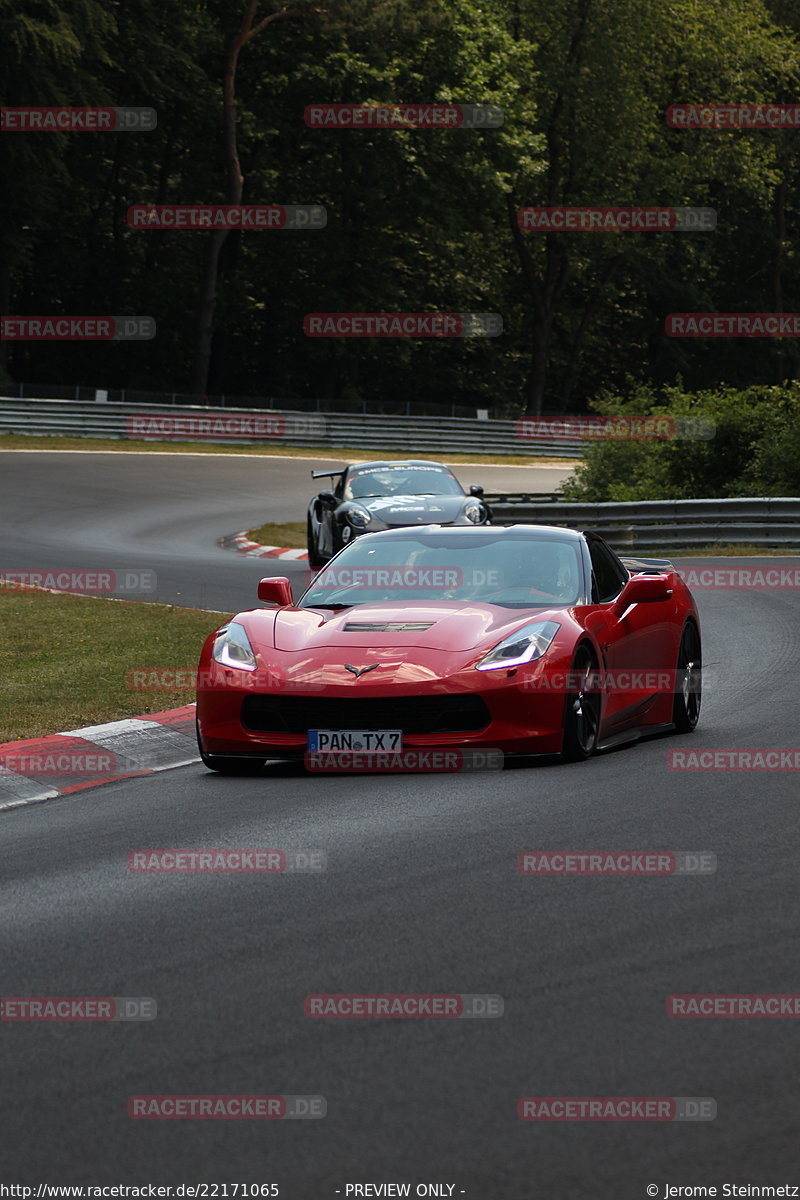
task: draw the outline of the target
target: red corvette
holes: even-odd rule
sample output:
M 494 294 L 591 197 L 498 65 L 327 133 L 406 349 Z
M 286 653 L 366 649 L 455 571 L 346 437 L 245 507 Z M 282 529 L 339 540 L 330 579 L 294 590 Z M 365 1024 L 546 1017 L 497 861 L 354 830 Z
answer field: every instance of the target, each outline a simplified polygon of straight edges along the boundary
M 593 752 L 661 730 L 692 731 L 698 722 L 702 665 L 699 617 L 691 593 L 667 560 L 621 560 L 599 535 L 548 526 L 519 525 L 508 527 L 416 527 L 366 534 L 337 553 L 294 604 L 287 578 L 264 579 L 258 586 L 259 600 L 278 606 L 241 613 L 208 638 L 201 653 L 197 695 L 197 729 L 202 761 L 211 769 L 231 773 L 262 765 L 268 759 L 302 759 L 308 754 L 355 752 L 371 755 L 448 748 L 501 751 L 504 755 L 559 754 L 569 760 L 587 759 Z

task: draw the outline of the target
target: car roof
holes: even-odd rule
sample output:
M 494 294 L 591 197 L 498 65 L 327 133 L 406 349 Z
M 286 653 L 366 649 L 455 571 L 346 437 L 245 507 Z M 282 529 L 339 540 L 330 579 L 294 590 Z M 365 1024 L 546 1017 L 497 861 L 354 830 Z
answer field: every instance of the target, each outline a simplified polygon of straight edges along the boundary
M 368 538 L 383 538 L 406 537 L 410 534 L 440 533 L 461 538 L 480 537 L 484 539 L 494 533 L 532 540 L 560 540 L 574 542 L 580 542 L 584 536 L 582 532 L 569 528 L 552 525 L 516 524 L 508 526 L 489 525 L 473 526 L 444 525 L 431 523 L 427 525 L 404 526 L 360 535 L 358 541 Z
M 351 464 L 348 470 L 359 470 L 365 468 L 393 467 L 397 466 L 408 467 L 434 467 L 449 471 L 450 469 L 445 464 L 431 460 L 405 459 L 395 459 L 393 460 L 373 460 Z

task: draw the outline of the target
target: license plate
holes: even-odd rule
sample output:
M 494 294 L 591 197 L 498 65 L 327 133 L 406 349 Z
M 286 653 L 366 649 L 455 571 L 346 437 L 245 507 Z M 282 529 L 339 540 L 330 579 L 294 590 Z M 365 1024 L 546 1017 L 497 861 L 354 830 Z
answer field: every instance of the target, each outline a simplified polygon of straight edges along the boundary
M 374 752 L 378 751 L 393 752 L 402 750 L 402 730 L 308 730 L 308 751 L 313 753 L 335 751 Z

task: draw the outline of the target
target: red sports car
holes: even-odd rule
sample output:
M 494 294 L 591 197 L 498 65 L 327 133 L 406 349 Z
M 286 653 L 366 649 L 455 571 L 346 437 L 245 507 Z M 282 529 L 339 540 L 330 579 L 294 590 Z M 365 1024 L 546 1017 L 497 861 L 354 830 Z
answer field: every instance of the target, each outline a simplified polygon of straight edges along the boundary
M 203 762 L 211 769 L 231 773 L 262 765 L 268 759 L 304 759 L 306 755 L 357 753 L 382 761 L 381 755 L 434 749 L 491 750 L 507 755 L 558 754 L 569 760 L 587 759 L 594 751 L 661 730 L 692 731 L 698 722 L 701 686 L 701 641 L 698 614 L 691 593 L 668 560 L 621 560 L 598 534 L 549 526 L 519 525 L 507 527 L 416 527 L 365 534 L 336 554 L 295 604 L 287 578 L 263 579 L 258 599 L 277 606 L 240 613 L 206 640 L 200 659 L 197 696 L 198 741 Z

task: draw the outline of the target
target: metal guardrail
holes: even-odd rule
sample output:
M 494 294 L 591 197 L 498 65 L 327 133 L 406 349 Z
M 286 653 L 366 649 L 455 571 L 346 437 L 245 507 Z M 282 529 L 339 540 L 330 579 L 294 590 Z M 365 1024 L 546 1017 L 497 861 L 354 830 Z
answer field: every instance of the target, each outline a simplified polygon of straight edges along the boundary
M 312 412 L 336 411 L 363 414 L 446 416 L 474 418 L 479 410 L 476 405 L 445 403 L 419 398 L 398 400 L 381 396 L 365 398 L 344 397 L 340 398 L 260 396 L 220 393 L 201 396 L 167 389 L 153 390 L 124 387 L 99 389 L 95 386 L 79 385 L 62 386 L 23 381 L 5 384 L 8 398 L 66 400 L 94 402 L 99 391 L 106 401 L 131 405 L 207 406 L 215 408 L 251 409 L 275 409 L 283 411 Z
M 491 507 L 495 524 L 526 522 L 595 530 L 601 533 L 616 550 L 622 552 L 662 551 L 677 548 L 686 549 L 718 543 L 736 543 L 800 551 L 800 498 L 754 497 L 740 498 L 588 503 L 584 502 L 566 502 L 554 495 L 536 495 L 528 493 L 487 493 L 485 498 Z
M 580 459 L 584 440 L 579 437 L 551 437 L 528 440 L 519 437 L 516 420 L 485 420 L 439 416 L 399 416 L 352 413 L 308 413 L 282 409 L 219 408 L 199 406 L 143 405 L 102 401 L 0 398 L 0 431 L 28 434 L 232 443 L 346 447 L 373 450 L 397 450 L 409 453 L 494 453 L 538 457 L 546 455 Z
M 582 454 L 581 438 L 518 439 L 516 421 L 345 413 L 303 413 L 298 411 L 180 406 L 0 397 L 0 431 L 38 435 L 57 434 L 70 436 L 251 444 L 326 446 L 418 453 L 487 452 L 539 456 L 546 454 L 577 458 Z M 800 498 L 751 498 L 582 503 L 565 502 L 558 494 L 487 493 L 495 524 L 527 522 L 597 529 L 619 551 L 647 552 L 706 545 L 721 542 L 800 550 Z

